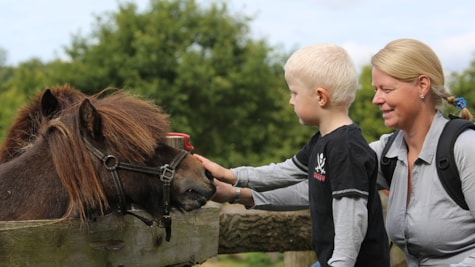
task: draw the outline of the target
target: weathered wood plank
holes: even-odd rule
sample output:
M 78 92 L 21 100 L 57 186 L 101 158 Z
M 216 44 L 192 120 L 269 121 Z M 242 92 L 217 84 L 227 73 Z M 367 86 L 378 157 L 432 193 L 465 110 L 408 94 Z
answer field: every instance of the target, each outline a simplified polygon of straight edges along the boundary
M 139 220 L 131 216 L 123 218 L 113 215 L 100 217 L 96 222 L 84 225 L 78 220 L 55 221 L 51 220 L 0 222 L 0 266 L 16 267 L 41 266 L 55 267 L 74 266 L 104 267 L 121 266 L 189 266 L 203 262 L 207 259 L 217 255 L 218 247 L 219 221 L 219 208 L 215 205 L 207 205 L 201 209 L 186 213 L 172 212 L 172 233 L 170 242 L 165 242 L 165 233 L 163 228 L 147 226 Z M 138 211 L 141 216 L 148 216 L 144 211 Z
M 311 226 L 309 210 L 296 211 L 290 212 L 277 212 L 254 210 L 247 210 L 241 205 L 232 205 L 224 204 L 220 214 L 219 254 L 228 254 L 246 252 L 273 252 L 296 251 L 305 251 L 312 250 L 311 245 Z

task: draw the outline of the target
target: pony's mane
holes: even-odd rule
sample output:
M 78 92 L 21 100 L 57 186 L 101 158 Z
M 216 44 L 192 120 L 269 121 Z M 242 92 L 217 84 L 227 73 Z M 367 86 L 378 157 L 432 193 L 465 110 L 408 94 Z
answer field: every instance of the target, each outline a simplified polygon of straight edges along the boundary
M 43 92 L 38 92 L 31 98 L 30 102 L 21 108 L 8 131 L 5 139 L 0 148 L 0 162 L 6 162 L 20 155 L 33 144 L 36 139 L 42 122 L 41 107 L 41 101 Z M 68 85 L 49 88 L 52 94 L 56 96 L 60 105 L 61 105 L 60 110 L 85 98 L 85 95 L 79 91 Z
M 161 108 L 149 101 L 126 93 L 122 91 L 118 91 L 101 99 L 91 100 L 92 105 L 96 107 L 97 111 L 101 114 L 103 135 L 105 138 L 105 145 L 113 150 L 112 152 L 116 153 L 121 156 L 121 160 L 127 161 L 133 163 L 141 163 L 149 159 L 153 155 L 158 143 L 165 143 L 167 134 L 169 129 L 168 115 L 163 112 Z
M 154 155 L 155 150 L 160 142 L 164 142 L 169 128 L 168 117 L 159 107 L 150 102 L 119 91 L 100 98 L 96 96 L 87 98 L 99 113 L 101 118 L 103 141 L 102 147 L 107 147 L 107 153 L 115 155 L 121 161 L 137 164 L 143 163 Z M 80 102 L 64 110 L 59 118 L 51 120 L 46 127 L 42 130 L 44 135 L 48 135 L 48 140 L 53 163 L 61 180 L 65 187 L 70 199 L 70 203 L 65 217 L 70 215 L 77 208 L 81 218 L 86 218 L 87 208 L 98 209 L 103 213 L 109 205 L 98 173 L 95 169 L 91 156 L 84 144 L 79 121 L 79 110 Z

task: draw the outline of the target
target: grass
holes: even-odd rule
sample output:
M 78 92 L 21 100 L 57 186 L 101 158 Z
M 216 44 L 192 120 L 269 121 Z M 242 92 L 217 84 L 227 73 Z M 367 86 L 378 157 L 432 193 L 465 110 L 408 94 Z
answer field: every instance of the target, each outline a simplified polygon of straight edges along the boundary
M 232 254 L 219 255 L 215 257 L 209 259 L 201 265 L 195 265 L 195 267 L 253 267 L 257 266 L 262 267 L 284 267 L 283 253 L 269 253 L 253 252 L 248 253 Z

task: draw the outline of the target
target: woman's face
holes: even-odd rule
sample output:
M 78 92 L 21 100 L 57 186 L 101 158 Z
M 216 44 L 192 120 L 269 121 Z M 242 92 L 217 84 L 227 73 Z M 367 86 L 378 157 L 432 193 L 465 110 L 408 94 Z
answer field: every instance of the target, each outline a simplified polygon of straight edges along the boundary
M 375 90 L 375 94 L 373 98 L 372 103 L 378 106 L 382 113 L 385 125 L 390 128 L 406 130 L 410 128 L 413 124 L 420 110 L 420 106 L 422 102 L 420 98 L 420 91 L 416 83 L 400 81 L 373 67 L 372 72 L 372 85 Z

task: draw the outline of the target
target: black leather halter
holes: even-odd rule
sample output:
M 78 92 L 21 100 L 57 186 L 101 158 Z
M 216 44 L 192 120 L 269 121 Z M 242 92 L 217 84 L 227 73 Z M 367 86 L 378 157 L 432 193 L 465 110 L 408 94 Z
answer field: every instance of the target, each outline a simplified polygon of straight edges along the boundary
M 88 150 L 101 160 L 106 169 L 112 174 L 112 176 L 119 200 L 119 204 L 120 212 L 124 215 L 129 214 L 138 218 L 149 226 L 153 225 L 153 221 L 131 212 L 127 210 L 126 200 L 122 184 L 118 175 L 117 169 L 121 169 L 153 175 L 159 177 L 163 184 L 164 213 L 159 225 L 161 227 L 165 227 L 166 231 L 166 240 L 169 241 L 171 236 L 170 196 L 171 183 L 175 175 L 175 169 L 188 153 L 187 151 L 182 149 L 175 157 L 170 164 L 164 164 L 158 168 L 156 167 L 139 166 L 121 162 L 113 155 L 106 155 L 94 146 L 85 138 L 83 139 Z

